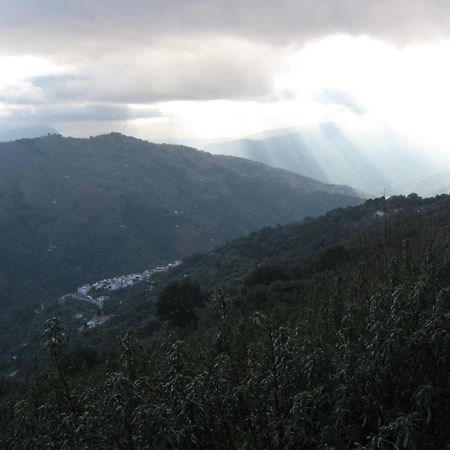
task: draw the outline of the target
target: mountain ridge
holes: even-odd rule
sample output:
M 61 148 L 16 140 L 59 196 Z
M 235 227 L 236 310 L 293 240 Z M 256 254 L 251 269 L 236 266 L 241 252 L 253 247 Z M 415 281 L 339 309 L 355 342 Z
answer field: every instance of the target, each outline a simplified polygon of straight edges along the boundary
M 435 162 L 429 159 L 417 143 L 408 141 L 404 136 L 389 129 L 382 128 L 377 136 L 365 135 L 364 132 L 353 133 L 333 123 L 325 123 L 315 128 L 276 130 L 263 132 L 255 136 L 208 145 L 205 149 L 215 154 L 237 155 L 275 167 L 281 168 L 328 183 L 349 185 L 373 196 L 379 196 L 398 183 L 405 183 L 418 177 L 431 176 L 439 169 Z M 391 194 L 405 194 L 405 190 L 397 191 L 390 189 Z M 428 194 L 424 191 L 420 194 Z
M 201 251 L 206 251 L 261 227 L 294 221 L 341 206 L 358 204 L 361 200 L 351 188 L 336 187 L 244 159 L 219 157 L 187 147 L 151 143 L 115 133 L 87 139 L 70 138 L 54 135 L 0 144 L 0 266 L 1 350 L 6 351 L 16 339 L 11 331 L 22 323 L 24 329 L 43 300 L 56 297 L 74 289 L 81 284 L 122 273 L 138 272 Z

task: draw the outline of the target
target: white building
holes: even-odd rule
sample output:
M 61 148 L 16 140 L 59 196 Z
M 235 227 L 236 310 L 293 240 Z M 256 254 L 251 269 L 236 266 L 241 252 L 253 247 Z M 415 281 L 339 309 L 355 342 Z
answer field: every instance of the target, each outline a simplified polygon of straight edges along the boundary
M 120 280 L 114 279 L 116 280 L 111 280 L 110 285 L 110 289 L 112 290 L 116 290 L 121 288 L 121 284 Z
M 106 282 L 102 281 L 100 281 L 96 283 L 92 286 L 97 290 L 104 289 L 106 286 Z
M 92 329 L 93 327 L 94 329 L 97 324 L 95 320 L 88 320 L 86 324 L 87 328 Z
M 78 288 L 77 293 L 84 296 L 88 294 L 88 293 L 91 289 L 91 285 L 87 284 L 84 285 Z

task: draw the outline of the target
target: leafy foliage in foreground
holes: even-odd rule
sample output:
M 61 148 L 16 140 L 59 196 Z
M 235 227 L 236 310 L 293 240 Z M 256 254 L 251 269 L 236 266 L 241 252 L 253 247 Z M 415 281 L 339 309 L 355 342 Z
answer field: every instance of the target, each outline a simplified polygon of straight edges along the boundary
M 18 383 L 4 382 L 0 387 L 0 448 L 20 449 L 309 449 L 449 449 L 450 385 L 450 248 L 443 238 L 429 245 L 437 230 L 426 227 L 402 232 L 406 239 L 372 239 L 357 259 L 338 269 L 318 272 L 305 288 L 288 300 L 263 305 L 263 311 L 240 310 L 224 293 L 217 293 L 211 302 L 215 314 L 208 326 L 189 332 L 165 326 L 162 338 L 147 349 L 141 346 L 132 331 L 125 334 L 102 368 L 69 377 L 60 364 L 64 342 L 58 322 L 51 323 L 47 335 L 53 344 L 54 369 Z M 278 267 L 271 272 L 283 277 L 264 289 L 284 281 L 285 273 Z M 254 273 L 247 282 L 252 289 L 260 281 Z M 341 259 L 343 249 L 334 249 L 330 254 Z

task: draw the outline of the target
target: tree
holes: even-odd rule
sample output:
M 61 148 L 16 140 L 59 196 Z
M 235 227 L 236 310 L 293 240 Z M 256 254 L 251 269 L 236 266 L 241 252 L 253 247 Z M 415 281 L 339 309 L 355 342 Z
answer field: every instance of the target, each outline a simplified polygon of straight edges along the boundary
M 350 253 L 347 248 L 340 244 L 336 244 L 327 247 L 321 250 L 318 254 L 315 261 L 315 267 L 317 271 L 335 270 L 343 266 L 349 262 L 350 258 Z
M 156 308 L 158 317 L 163 321 L 171 321 L 176 325 L 180 327 L 185 327 L 190 324 L 196 322 L 197 318 L 195 312 L 195 308 L 199 308 L 203 306 L 205 301 L 205 296 L 197 283 L 189 279 L 185 279 L 170 283 L 160 292 Z
M 289 280 L 290 276 L 288 271 L 286 267 L 274 265 L 259 265 L 259 266 L 249 271 L 244 280 L 245 285 L 249 287 L 257 285 L 269 285 L 276 281 L 284 281 Z

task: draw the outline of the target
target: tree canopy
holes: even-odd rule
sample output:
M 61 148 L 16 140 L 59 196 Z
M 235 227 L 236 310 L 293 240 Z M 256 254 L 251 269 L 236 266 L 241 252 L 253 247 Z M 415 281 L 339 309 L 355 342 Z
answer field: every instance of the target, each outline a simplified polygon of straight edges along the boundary
M 196 322 L 197 318 L 195 313 L 195 309 L 204 306 L 205 297 L 197 283 L 188 279 L 184 279 L 180 281 L 175 281 L 169 284 L 160 292 L 156 306 L 158 317 L 163 321 L 172 321 L 176 326 L 185 327 L 192 323 Z

